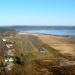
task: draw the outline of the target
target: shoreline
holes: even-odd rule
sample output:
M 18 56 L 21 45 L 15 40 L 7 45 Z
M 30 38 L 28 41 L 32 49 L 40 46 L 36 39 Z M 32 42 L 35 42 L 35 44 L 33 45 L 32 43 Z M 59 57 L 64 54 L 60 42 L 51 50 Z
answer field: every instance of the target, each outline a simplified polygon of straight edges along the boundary
M 66 38 L 72 37 L 70 38 L 75 37 L 75 35 L 60 35 L 48 34 L 42 33 L 38 33 L 26 32 L 22 32 L 18 31 L 17 34 L 21 34 L 34 35 L 47 35 L 51 36 L 64 37 L 68 37 Z
M 49 45 L 51 47 L 55 49 L 61 53 L 62 54 L 75 56 L 75 50 L 74 52 L 75 46 L 75 38 L 71 37 L 60 36 L 52 35 L 39 34 L 35 34 L 26 32 L 19 32 L 16 34 L 20 35 L 24 35 L 29 36 L 30 35 L 36 37 L 44 43 Z

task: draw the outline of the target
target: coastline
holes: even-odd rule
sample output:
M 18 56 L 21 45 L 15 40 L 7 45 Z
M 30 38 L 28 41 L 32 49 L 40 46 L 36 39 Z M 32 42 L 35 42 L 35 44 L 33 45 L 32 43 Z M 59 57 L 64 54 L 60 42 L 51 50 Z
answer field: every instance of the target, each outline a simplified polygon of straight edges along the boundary
M 70 55 L 75 56 L 75 49 L 74 51 L 75 47 L 75 38 L 68 36 L 70 37 L 61 36 L 53 35 L 39 34 L 35 34 L 27 32 L 18 32 L 17 35 L 31 35 L 36 37 L 43 42 L 47 44 L 51 47 L 57 50 L 61 53 L 63 54 L 67 54 Z
M 66 37 L 68 38 L 71 37 L 69 38 L 74 37 L 75 39 L 75 35 L 64 35 L 52 34 L 40 33 L 38 33 L 26 32 L 17 31 L 18 34 L 23 34 L 36 35 L 47 35 L 60 37 Z

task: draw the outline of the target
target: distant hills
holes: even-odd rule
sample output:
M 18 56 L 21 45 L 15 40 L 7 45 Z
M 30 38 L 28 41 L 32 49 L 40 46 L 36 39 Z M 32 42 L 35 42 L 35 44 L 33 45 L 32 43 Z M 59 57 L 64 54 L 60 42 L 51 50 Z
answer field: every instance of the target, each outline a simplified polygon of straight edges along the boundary
M 40 29 L 45 30 L 75 30 L 75 26 L 3 26 L 5 27 L 0 27 L 0 31 L 2 29 L 18 29 L 31 30 L 42 30 Z

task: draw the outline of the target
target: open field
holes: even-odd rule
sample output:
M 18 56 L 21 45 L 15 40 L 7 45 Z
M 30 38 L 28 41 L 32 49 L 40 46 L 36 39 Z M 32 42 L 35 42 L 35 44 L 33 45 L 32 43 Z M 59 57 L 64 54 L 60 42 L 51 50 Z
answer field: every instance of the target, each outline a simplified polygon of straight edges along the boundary
M 0 58 L 1 58 L 0 61 L 0 74 L 3 75 L 75 75 L 75 63 L 74 48 L 75 42 L 74 38 L 66 37 L 55 36 L 49 35 L 44 35 L 36 34 L 38 35 L 26 33 L 18 33 L 14 34 L 11 38 L 10 36 L 6 37 L 1 37 L 0 42 L 1 42 L 0 45 L 1 46 L 0 53 L 1 51 Z M 2 39 L 6 39 L 6 41 L 2 41 Z M 9 60 L 12 59 L 12 61 Z M 68 69 L 69 68 L 71 69 Z
M 59 51 L 59 52 L 63 54 L 75 56 L 75 37 L 66 37 L 56 36 L 42 35 L 36 35 L 36 37 L 37 37 L 43 42 L 47 44 L 53 48 Z

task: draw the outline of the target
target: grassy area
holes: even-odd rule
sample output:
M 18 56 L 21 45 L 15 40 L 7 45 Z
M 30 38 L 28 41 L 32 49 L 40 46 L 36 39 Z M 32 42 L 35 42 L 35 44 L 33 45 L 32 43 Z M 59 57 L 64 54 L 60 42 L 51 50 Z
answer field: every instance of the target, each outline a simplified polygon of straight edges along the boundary
M 75 75 L 75 66 L 59 66 L 59 64 L 60 62 L 56 60 L 33 60 L 32 63 L 34 70 L 34 75 Z
M 51 47 L 47 44 L 43 43 L 41 40 L 34 36 L 32 36 L 30 37 L 29 38 L 36 49 L 37 51 L 37 55 L 39 55 L 38 58 L 42 58 L 40 57 L 45 58 L 64 58 L 64 56 L 58 52 L 59 51 Z
M 40 45 L 38 44 L 41 43 L 40 44 L 43 48 L 45 52 L 46 53 L 43 53 L 39 52 L 39 51 L 35 44 L 33 43 L 29 37 L 30 36 L 25 36 L 24 38 L 24 35 L 22 39 L 22 37 L 18 38 L 15 39 L 16 42 L 15 47 L 16 52 L 18 56 L 19 57 L 24 61 L 25 61 L 24 65 L 23 66 L 19 65 L 18 66 L 16 65 L 18 69 L 17 73 L 18 72 L 17 74 L 21 74 L 32 75 L 49 75 L 47 74 L 51 75 L 51 72 L 49 71 L 50 69 L 49 70 L 50 65 L 49 62 L 42 61 L 46 59 L 57 58 L 61 57 L 58 52 L 54 49 L 50 47 L 46 44 L 45 44 L 42 42 L 41 42 L 42 41 L 36 38 L 37 42 L 38 41 L 40 42 L 38 43 L 36 43 L 38 47 Z M 24 71 L 21 70 L 22 68 L 23 70 Z M 22 48 L 21 46 L 22 44 Z
M 15 40 L 14 47 L 15 51 L 14 60 L 14 65 L 12 69 L 12 72 L 11 70 L 9 74 L 9 71 L 7 75 L 12 75 L 13 72 L 13 75 L 56 75 L 55 72 L 56 69 L 52 67 L 55 66 L 59 66 L 59 64 L 60 60 L 58 59 L 65 58 L 67 59 L 67 57 L 59 53 L 58 50 L 55 49 L 51 47 L 47 44 L 46 44 L 36 37 L 32 35 L 21 35 L 23 36 L 19 35 L 19 37 L 17 34 L 17 37 L 12 39 L 14 42 Z M 59 71 L 56 71 L 61 75 L 62 71 L 61 73 L 61 70 L 64 72 L 63 68 L 60 68 Z M 56 60 L 53 60 L 54 59 Z M 57 68 L 58 70 L 58 67 Z

